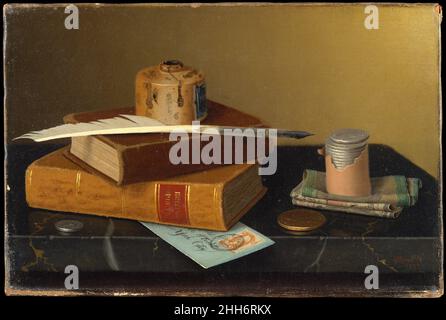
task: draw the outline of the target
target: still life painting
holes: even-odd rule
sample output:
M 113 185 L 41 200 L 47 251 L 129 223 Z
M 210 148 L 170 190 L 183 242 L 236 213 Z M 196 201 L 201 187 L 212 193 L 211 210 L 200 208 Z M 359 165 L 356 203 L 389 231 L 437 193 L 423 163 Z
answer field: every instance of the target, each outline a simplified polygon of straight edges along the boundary
M 257 4 L 12 4 L 4 6 L 5 144 L 5 292 L 9 295 L 98 295 L 308 297 L 440 297 L 443 293 L 443 255 L 441 135 L 440 29 L 442 10 L 438 4 Z

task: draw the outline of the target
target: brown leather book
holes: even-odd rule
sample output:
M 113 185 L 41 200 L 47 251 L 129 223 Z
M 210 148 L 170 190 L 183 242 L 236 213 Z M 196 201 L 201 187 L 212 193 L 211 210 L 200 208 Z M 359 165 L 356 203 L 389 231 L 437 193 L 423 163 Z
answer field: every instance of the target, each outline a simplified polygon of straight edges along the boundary
M 169 159 L 169 149 L 177 141 L 169 141 L 169 134 L 165 133 L 158 134 L 131 134 L 82 137 L 72 138 L 70 153 L 98 171 L 112 179 L 119 185 L 165 178 L 208 169 L 219 164 L 191 164 L 191 154 L 189 164 L 172 164 Z M 259 119 L 221 104 L 208 100 L 208 117 L 200 124 L 209 125 L 250 127 L 265 127 Z M 88 122 L 96 120 L 115 117 L 121 114 L 135 114 L 135 108 L 118 109 L 70 114 L 64 117 L 64 123 Z M 221 156 L 223 160 L 224 143 L 222 143 Z M 201 142 L 202 147 L 209 142 Z
M 30 207 L 51 210 L 104 216 L 196 228 L 225 231 L 237 222 L 266 192 L 266 188 L 262 185 L 261 178 L 258 174 L 258 166 L 254 164 L 229 165 L 163 180 L 131 184 L 120 186 L 85 170 L 68 159 L 63 154 L 69 147 L 65 147 L 41 158 L 32 163 L 26 170 L 26 201 Z

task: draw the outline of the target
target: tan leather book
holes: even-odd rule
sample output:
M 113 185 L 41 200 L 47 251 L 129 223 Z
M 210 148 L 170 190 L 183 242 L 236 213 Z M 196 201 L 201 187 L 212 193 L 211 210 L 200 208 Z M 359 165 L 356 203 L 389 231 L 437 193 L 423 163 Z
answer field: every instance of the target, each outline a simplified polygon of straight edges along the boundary
M 98 171 L 112 179 L 119 185 L 165 178 L 208 169 L 219 164 L 192 164 L 190 159 L 189 164 L 172 164 L 169 159 L 169 148 L 177 142 L 169 140 L 169 133 L 161 134 L 131 134 L 82 137 L 72 138 L 70 153 Z M 221 104 L 207 100 L 208 116 L 200 124 L 207 125 L 234 126 L 247 127 L 265 127 L 259 119 Z M 64 117 L 64 123 L 88 122 L 96 120 L 115 117 L 121 114 L 135 114 L 135 108 L 118 109 L 70 114 Z M 223 160 L 224 143 L 222 143 L 221 156 Z M 201 146 L 205 145 L 209 142 L 202 142 Z
M 266 190 L 261 181 L 256 164 L 246 164 L 222 166 L 201 172 L 178 176 L 170 179 L 138 183 L 119 186 L 93 173 L 90 173 L 66 158 L 63 154 L 69 147 L 65 147 L 43 157 L 32 163 L 26 170 L 26 201 L 30 207 L 52 210 L 96 215 L 181 226 L 223 231 L 227 230 L 239 220 L 264 194 Z

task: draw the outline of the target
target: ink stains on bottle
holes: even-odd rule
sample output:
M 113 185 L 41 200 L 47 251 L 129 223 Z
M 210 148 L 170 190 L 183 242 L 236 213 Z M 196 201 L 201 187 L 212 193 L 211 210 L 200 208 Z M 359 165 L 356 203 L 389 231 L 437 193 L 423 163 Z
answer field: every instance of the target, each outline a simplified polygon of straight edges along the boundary
M 180 80 L 178 87 L 178 96 L 177 103 L 178 107 L 183 107 L 184 103 L 184 100 L 182 96 L 182 84 Z
M 160 63 L 159 65 L 146 68 L 138 72 L 136 79 L 136 97 L 140 97 L 144 99 L 136 99 L 136 114 L 149 116 L 149 112 L 153 118 L 168 124 L 189 124 L 194 120 L 202 120 L 206 117 L 207 113 L 204 82 L 204 74 L 190 67 L 184 66 L 182 62 L 177 60 L 167 60 Z
M 153 89 L 152 98 L 155 103 L 158 103 L 157 98 L 158 100 L 158 91 L 155 87 L 154 91 Z
M 144 85 L 145 90 L 146 88 L 146 104 L 147 108 L 152 109 L 153 107 L 152 101 L 151 88 L 151 84 L 149 82 L 145 82 Z

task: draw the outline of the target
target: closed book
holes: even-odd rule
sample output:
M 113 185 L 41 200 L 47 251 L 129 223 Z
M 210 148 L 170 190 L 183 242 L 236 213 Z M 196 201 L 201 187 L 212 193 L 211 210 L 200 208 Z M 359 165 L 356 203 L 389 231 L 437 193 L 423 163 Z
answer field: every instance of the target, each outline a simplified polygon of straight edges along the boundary
M 266 190 L 261 181 L 256 164 L 245 164 L 222 166 L 208 170 L 167 179 L 118 186 L 107 179 L 85 170 L 64 156 L 68 147 L 64 147 L 37 160 L 26 169 L 26 201 L 30 207 L 51 210 L 112 217 L 180 226 L 213 230 L 226 231 L 240 219 L 264 194 Z
M 189 163 L 174 164 L 169 158 L 169 150 L 178 141 L 169 141 L 169 133 L 136 134 L 102 135 L 72 138 L 70 153 L 87 164 L 113 180 L 119 185 L 144 181 L 166 178 L 188 173 L 209 169 L 210 167 L 219 165 L 219 163 L 206 164 L 201 161 L 197 163 L 192 163 L 191 139 L 189 143 Z M 208 116 L 200 124 L 205 125 L 211 125 L 245 127 L 265 127 L 259 119 L 221 104 L 207 100 Z M 117 109 L 70 114 L 64 117 L 64 123 L 70 123 L 89 122 L 100 119 L 112 118 L 124 114 L 135 114 L 135 108 Z M 230 150 L 233 154 L 235 142 L 227 149 L 224 145 L 225 139 L 221 139 L 221 164 L 224 160 L 224 151 Z M 209 142 L 201 141 L 199 150 Z M 246 140 L 243 144 L 243 149 L 246 154 Z

